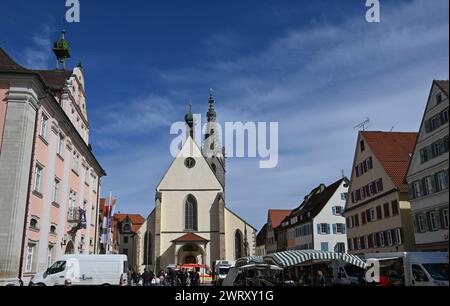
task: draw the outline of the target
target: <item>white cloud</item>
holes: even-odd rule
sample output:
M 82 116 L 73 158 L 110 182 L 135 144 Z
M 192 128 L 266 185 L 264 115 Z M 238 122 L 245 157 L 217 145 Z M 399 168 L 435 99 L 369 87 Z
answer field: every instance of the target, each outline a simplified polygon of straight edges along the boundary
M 51 34 L 50 27 L 46 26 L 39 32 L 32 35 L 32 40 L 33 46 L 27 47 L 24 51 L 24 57 L 25 67 L 32 69 L 49 69 L 49 63 L 52 55 L 52 51 Z

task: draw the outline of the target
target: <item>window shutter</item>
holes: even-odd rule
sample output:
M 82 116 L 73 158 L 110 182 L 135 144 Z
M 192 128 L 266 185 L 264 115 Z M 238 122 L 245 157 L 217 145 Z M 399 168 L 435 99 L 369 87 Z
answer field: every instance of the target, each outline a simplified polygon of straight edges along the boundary
M 369 168 L 372 169 L 373 168 L 373 164 L 372 157 L 370 157 L 369 160 Z
M 382 210 L 381 206 L 377 206 L 376 208 L 377 216 L 377 220 L 381 220 L 382 218 Z
M 414 232 L 416 233 L 420 233 L 420 231 L 419 220 L 418 215 L 414 215 L 413 220 L 413 224 Z
M 432 231 L 432 225 L 430 212 L 428 212 L 426 213 L 426 217 L 428 228 L 428 230 Z
M 321 224 L 317 224 L 317 233 L 320 234 L 321 234 Z
M 367 219 L 366 217 L 368 223 L 369 222 L 371 221 L 370 213 L 370 210 L 366 210 L 366 215 Z
M 408 193 L 409 191 L 409 197 L 410 199 L 414 199 L 414 195 L 415 196 L 413 184 L 409 184 Z
M 445 224 L 444 209 L 439 209 L 439 214 L 440 226 L 441 224 L 440 228 L 442 229 L 445 229 Z
M 436 224 L 437 230 L 441 229 L 442 228 L 441 223 L 443 226 L 443 223 L 441 221 L 441 211 L 443 210 L 437 210 L 439 211 L 435 211 L 436 217 Z
M 336 215 L 336 208 L 334 205 L 332 208 L 332 214 L 335 215 Z
M 363 212 L 361 214 L 362 223 L 363 225 L 366 224 L 366 214 L 367 213 Z
M 354 224 L 357 228 L 359 225 L 359 214 L 357 214 L 354 216 L 355 222 L 355 224 Z
M 344 224 L 342 224 L 342 233 L 345 234 L 346 234 L 346 225 Z
M 330 224 L 326 224 L 326 234 L 330 234 Z
M 337 234 L 337 224 L 333 224 L 333 234 Z

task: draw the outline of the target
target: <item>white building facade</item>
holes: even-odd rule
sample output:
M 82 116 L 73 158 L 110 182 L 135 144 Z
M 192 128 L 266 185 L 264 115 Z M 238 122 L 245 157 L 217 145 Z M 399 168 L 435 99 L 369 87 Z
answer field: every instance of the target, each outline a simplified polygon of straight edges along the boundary
M 349 182 L 346 178 L 343 178 L 328 186 L 322 184 L 311 191 L 298 208 L 292 211 L 290 215 L 284 219 L 281 225 L 277 230 L 277 236 L 279 240 L 278 247 L 278 251 L 289 250 L 300 250 L 311 249 L 325 251 L 346 252 L 347 248 L 347 240 L 345 219 L 342 214 L 343 213 L 348 192 Z
M 449 123 L 449 102 L 448 95 L 449 81 L 434 81 L 430 93 L 427 103 L 414 152 L 407 176 L 414 228 L 414 233 L 416 248 L 421 251 L 448 251 L 449 235 Z

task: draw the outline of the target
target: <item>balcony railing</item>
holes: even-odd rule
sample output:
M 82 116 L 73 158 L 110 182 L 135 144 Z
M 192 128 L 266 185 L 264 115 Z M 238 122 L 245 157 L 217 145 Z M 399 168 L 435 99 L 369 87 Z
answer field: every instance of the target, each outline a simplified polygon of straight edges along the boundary
M 79 217 L 79 209 L 75 207 L 70 207 L 68 210 L 68 214 L 67 221 L 70 223 L 78 223 L 80 218 Z
M 81 229 L 85 229 L 86 227 L 86 211 L 80 208 L 70 207 L 68 211 L 68 214 L 67 221 L 75 225 L 73 228 L 75 230 Z

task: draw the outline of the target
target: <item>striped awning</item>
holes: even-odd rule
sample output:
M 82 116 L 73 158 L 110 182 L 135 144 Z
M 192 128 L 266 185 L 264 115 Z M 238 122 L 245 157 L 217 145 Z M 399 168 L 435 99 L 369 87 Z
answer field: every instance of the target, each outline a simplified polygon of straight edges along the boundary
M 261 256 L 251 256 L 247 257 L 239 258 L 240 259 L 236 260 L 235 266 L 237 267 L 240 267 L 246 265 L 254 263 L 254 264 L 258 264 L 263 263 L 263 257 Z
M 366 263 L 358 257 L 344 253 L 330 252 L 321 251 L 315 250 L 289 250 L 291 251 L 286 251 L 274 253 L 267 255 L 263 257 L 264 262 L 270 264 L 274 264 L 284 268 L 294 266 L 308 261 L 317 260 L 321 261 L 336 260 L 340 259 L 351 264 L 364 268 Z
M 361 268 L 366 268 L 366 262 L 358 256 L 349 254 L 348 253 L 344 253 L 342 256 L 342 260 L 350 264 L 357 266 Z

